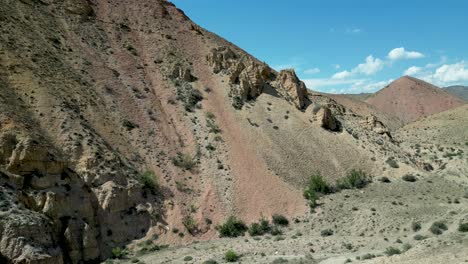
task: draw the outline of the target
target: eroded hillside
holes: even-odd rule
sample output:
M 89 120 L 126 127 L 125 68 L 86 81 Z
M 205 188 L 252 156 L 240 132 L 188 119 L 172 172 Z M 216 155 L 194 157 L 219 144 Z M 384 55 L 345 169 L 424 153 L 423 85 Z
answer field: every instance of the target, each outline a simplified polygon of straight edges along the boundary
M 385 122 L 371 113 L 357 113 L 325 95 L 310 92 L 291 69 L 277 72 L 232 44 L 201 28 L 188 19 L 180 9 L 165 1 L 104 1 L 6 0 L 0 7 L 0 146 L 2 211 L 0 215 L 0 252 L 3 257 L 16 263 L 64 263 L 97 262 L 110 256 L 111 249 L 151 238 L 167 244 L 183 244 L 196 240 L 207 240 L 217 235 L 214 227 L 232 213 L 248 222 L 277 213 L 293 216 L 308 215 L 310 211 L 302 194 L 305 182 L 312 173 L 320 171 L 331 183 L 353 169 L 361 169 L 373 175 L 401 175 L 424 167 L 400 149 Z

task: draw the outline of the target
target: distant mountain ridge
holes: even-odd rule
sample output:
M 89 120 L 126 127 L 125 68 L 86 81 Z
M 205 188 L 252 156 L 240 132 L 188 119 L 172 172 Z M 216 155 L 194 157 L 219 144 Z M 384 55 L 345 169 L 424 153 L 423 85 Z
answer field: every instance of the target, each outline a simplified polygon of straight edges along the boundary
M 454 85 L 456 86 L 451 86 L 443 88 L 450 93 L 458 97 L 464 99 L 462 100 L 468 101 L 468 86 Z
M 405 123 L 410 123 L 422 117 L 437 113 L 463 105 L 465 102 L 461 99 L 453 95 L 447 91 L 422 80 L 408 76 L 404 76 L 393 82 L 367 99 L 366 102 L 372 105 L 381 111 L 395 116 Z

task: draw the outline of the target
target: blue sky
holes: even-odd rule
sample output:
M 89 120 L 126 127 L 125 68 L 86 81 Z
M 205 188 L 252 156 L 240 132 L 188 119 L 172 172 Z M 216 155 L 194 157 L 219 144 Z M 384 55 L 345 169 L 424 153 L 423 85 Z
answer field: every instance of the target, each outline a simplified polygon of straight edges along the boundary
M 440 86 L 459 84 L 468 85 L 468 1 L 460 0 L 431 1 L 413 0 L 297 0 L 284 1 L 272 0 L 173 0 L 194 22 L 234 43 L 259 59 L 266 62 L 277 70 L 284 68 L 293 68 L 310 89 L 328 92 L 345 93 L 373 92 L 383 87 L 391 81 L 405 74 L 420 78 Z

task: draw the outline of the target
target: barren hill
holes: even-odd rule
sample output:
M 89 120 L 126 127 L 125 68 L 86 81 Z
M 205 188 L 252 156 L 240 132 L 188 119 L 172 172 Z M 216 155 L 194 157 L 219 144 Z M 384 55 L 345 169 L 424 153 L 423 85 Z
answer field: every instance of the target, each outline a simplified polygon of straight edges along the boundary
M 408 76 L 404 76 L 385 87 L 366 100 L 366 102 L 374 106 L 379 110 L 397 117 L 405 123 L 414 121 L 422 117 L 441 112 L 465 104 L 462 100 L 450 94 L 446 91 L 424 81 Z
M 313 173 L 321 173 L 330 184 L 356 168 L 372 175 L 394 177 L 408 172 L 419 171 L 421 167 L 414 158 L 401 150 L 388 125 L 393 121 L 366 107 L 347 105 L 332 96 L 309 92 L 292 69 L 277 72 L 233 44 L 198 26 L 173 4 L 163 0 L 120 1 L 76 0 L 5 0 L 0 8 L 0 260 L 15 263 L 97 263 L 111 256 L 112 249 L 145 243 L 172 246 L 213 239 L 218 236 L 215 227 L 232 214 L 248 223 L 278 213 L 292 217 L 304 217 L 311 213 L 303 194 L 307 180 Z

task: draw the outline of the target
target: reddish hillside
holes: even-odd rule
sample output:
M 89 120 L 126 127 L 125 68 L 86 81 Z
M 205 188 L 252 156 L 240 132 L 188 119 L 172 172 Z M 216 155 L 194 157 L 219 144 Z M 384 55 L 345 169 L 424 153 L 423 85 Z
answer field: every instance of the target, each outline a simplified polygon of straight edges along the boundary
M 444 111 L 465 104 L 462 100 L 435 86 L 424 81 L 409 76 L 405 76 L 393 82 L 365 101 L 377 108 L 377 109 L 386 113 L 391 114 L 402 120 L 405 124 L 416 120 L 422 117 L 430 115 Z

